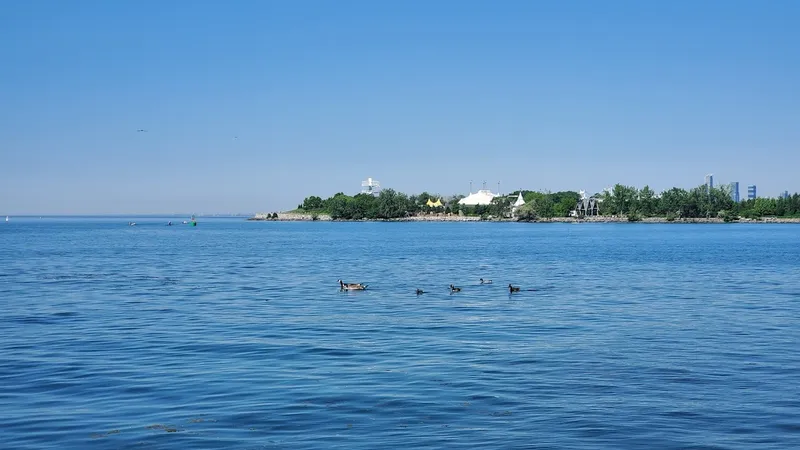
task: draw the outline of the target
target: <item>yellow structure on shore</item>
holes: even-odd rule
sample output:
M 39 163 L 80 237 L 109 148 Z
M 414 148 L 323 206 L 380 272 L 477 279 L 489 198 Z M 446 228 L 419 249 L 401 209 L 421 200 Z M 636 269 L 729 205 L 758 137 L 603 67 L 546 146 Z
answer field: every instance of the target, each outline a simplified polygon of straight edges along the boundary
M 427 206 L 430 207 L 441 207 L 444 205 L 441 203 L 441 199 L 438 199 L 434 202 L 429 198 L 426 203 Z

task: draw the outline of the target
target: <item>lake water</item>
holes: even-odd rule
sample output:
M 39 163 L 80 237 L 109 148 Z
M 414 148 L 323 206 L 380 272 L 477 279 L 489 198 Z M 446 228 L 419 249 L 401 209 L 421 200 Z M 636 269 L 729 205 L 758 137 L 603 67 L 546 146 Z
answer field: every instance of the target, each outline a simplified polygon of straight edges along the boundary
M 195 228 L 154 218 L 14 218 L 0 225 L 0 448 L 237 448 L 489 448 L 608 449 L 643 448 L 800 449 L 800 225 L 515 224 L 511 223 L 277 223 L 205 218 Z M 368 291 L 341 293 L 337 279 L 370 284 Z M 521 286 L 522 292 L 508 295 L 507 283 Z M 447 288 L 451 282 L 464 290 L 451 296 Z M 493 285 L 478 285 L 480 277 L 494 279 Z

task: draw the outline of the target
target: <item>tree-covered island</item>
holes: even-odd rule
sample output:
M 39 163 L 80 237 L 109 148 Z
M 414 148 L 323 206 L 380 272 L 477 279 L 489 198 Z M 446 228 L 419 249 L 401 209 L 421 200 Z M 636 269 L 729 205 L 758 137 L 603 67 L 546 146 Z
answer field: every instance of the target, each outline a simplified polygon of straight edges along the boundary
M 306 197 L 294 212 L 316 218 L 325 214 L 334 220 L 386 220 L 428 215 L 455 215 L 475 218 L 532 221 L 558 218 L 591 216 L 623 218 L 629 221 L 637 221 L 648 218 L 662 218 L 667 221 L 679 219 L 721 219 L 727 222 L 736 221 L 741 218 L 758 219 L 763 217 L 800 218 L 800 195 L 796 193 L 788 197 L 774 198 L 763 197 L 735 202 L 727 186 L 709 188 L 703 185 L 687 190 L 678 187 L 657 193 L 647 186 L 640 188 L 618 184 L 612 188 L 583 200 L 578 192 L 568 191 L 557 192 L 521 191 L 525 204 L 515 210 L 511 208 L 520 191 L 495 197 L 489 205 L 468 206 L 459 204 L 460 195 L 444 196 L 424 192 L 418 195 L 409 195 L 390 189 L 383 189 L 379 195 L 364 194 L 348 195 L 340 192 L 326 199 L 316 196 Z M 581 202 L 588 201 L 596 208 L 580 209 Z

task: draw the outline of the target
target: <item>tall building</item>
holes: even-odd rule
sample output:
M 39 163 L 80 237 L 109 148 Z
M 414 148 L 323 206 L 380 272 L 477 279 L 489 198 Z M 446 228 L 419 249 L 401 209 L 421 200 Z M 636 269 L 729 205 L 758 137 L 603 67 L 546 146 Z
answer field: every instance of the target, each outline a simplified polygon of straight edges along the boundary
M 705 177 L 705 184 L 706 186 L 709 190 L 714 187 L 713 182 L 713 174 L 707 174 Z
M 730 183 L 731 197 L 734 202 L 738 203 L 740 202 L 739 185 L 739 181 L 735 181 Z
M 757 194 L 756 185 L 748 185 L 748 200 L 752 200 L 757 198 Z
M 788 191 L 784 191 L 780 196 L 780 198 L 787 199 L 790 197 L 790 196 Z

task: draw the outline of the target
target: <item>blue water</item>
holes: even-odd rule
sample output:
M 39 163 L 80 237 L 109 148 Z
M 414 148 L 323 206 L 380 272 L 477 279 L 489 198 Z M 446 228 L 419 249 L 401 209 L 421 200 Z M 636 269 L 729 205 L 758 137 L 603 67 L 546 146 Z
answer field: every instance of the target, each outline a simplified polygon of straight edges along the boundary
M 800 225 L 515 224 L 511 223 L 281 223 L 207 219 L 192 227 L 144 217 L 128 228 L 128 218 L 36 219 L 14 218 L 0 227 L 0 448 L 247 448 L 511 448 L 592 449 L 656 448 L 785 449 L 800 446 Z M 338 280 L 369 283 L 368 291 L 341 293 Z M 510 296 L 505 286 L 512 282 L 524 291 Z M 493 285 L 478 285 L 480 277 L 494 279 Z M 450 296 L 449 283 L 464 288 Z M 415 288 L 428 291 L 417 298 Z

